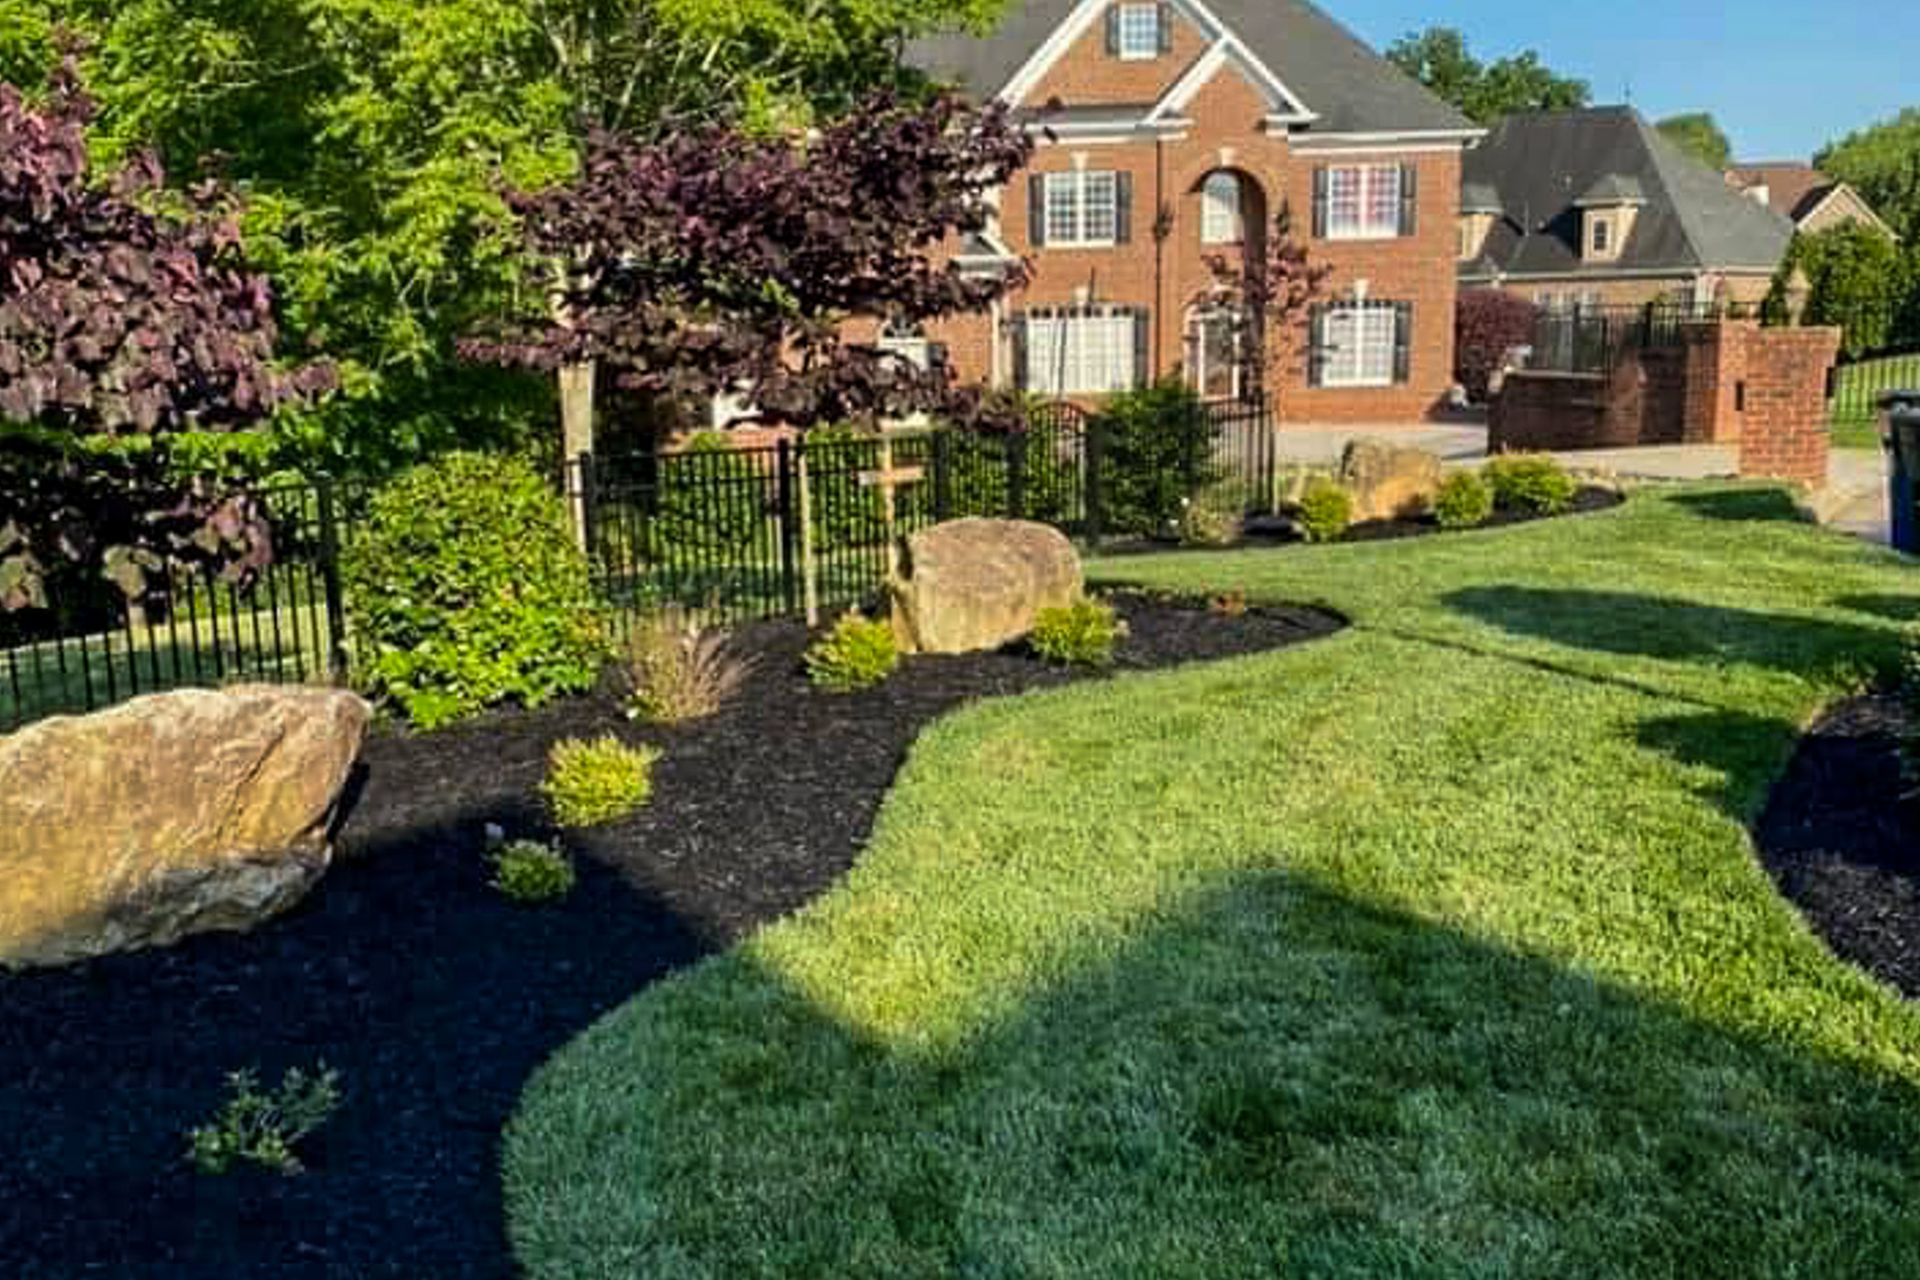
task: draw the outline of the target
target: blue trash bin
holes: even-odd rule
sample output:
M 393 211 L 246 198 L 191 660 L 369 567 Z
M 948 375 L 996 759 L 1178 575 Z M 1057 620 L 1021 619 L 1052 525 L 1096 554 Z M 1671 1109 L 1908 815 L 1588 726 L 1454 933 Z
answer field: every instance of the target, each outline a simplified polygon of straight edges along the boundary
M 1916 482 L 1920 480 L 1920 391 L 1898 391 L 1884 394 L 1879 401 L 1882 414 L 1882 444 L 1888 456 L 1891 543 L 1897 550 L 1920 555 L 1920 512 L 1915 512 Z

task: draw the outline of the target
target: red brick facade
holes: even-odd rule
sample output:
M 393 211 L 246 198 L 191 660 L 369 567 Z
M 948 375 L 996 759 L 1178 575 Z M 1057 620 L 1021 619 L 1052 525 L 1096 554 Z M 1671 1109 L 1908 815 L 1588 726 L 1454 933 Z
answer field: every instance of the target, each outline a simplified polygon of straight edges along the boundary
M 1101 247 L 1036 246 L 1030 223 L 1028 173 L 1017 176 L 1004 191 L 997 233 L 1014 254 L 1030 260 L 1034 274 L 1028 288 L 1005 301 L 998 317 L 969 317 L 937 327 L 929 336 L 944 345 L 961 380 L 1018 382 L 1016 325 L 1026 309 L 1106 305 L 1146 312 L 1145 373 L 1153 378 L 1189 367 L 1190 308 L 1212 283 L 1205 259 L 1223 250 L 1202 244 L 1202 184 L 1221 169 L 1240 178 L 1249 243 L 1284 205 L 1311 261 L 1332 266 L 1325 300 L 1338 303 L 1362 293 L 1369 302 L 1410 304 L 1404 377 L 1384 386 L 1341 388 L 1310 385 L 1305 323 L 1274 390 L 1281 419 L 1291 424 L 1421 421 L 1443 406 L 1453 381 L 1456 224 L 1460 175 L 1459 140 L 1407 138 L 1402 149 L 1382 141 L 1311 137 L 1268 122 L 1276 110 L 1246 70 L 1229 59 L 1176 114 L 1187 123 L 1157 130 L 1118 127 L 1100 137 L 1069 131 L 1039 144 L 1030 172 L 1108 171 L 1130 175 L 1131 220 L 1123 242 Z M 1096 22 L 1038 81 L 1024 101 L 1036 107 L 1057 98 L 1069 106 L 1118 104 L 1144 111 L 1206 56 L 1201 36 L 1169 5 L 1174 21 L 1169 52 L 1154 60 L 1124 61 L 1107 52 L 1104 29 Z M 1371 240 L 1315 238 L 1312 205 L 1316 167 L 1354 164 L 1405 166 L 1415 178 L 1412 233 Z
M 1841 334 L 1837 329 L 1755 329 L 1747 340 L 1746 422 L 1740 436 L 1739 475 L 1783 479 L 1816 486 L 1827 479 L 1829 441 L 1826 382 L 1839 350 Z

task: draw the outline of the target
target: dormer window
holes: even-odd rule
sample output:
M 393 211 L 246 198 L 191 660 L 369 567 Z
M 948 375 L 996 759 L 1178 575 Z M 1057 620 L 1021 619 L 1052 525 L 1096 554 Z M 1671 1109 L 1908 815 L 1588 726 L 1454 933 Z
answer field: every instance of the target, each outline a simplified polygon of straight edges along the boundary
M 1114 53 L 1122 60 L 1153 60 L 1165 51 L 1168 35 L 1162 3 L 1120 3 L 1110 10 L 1110 44 Z

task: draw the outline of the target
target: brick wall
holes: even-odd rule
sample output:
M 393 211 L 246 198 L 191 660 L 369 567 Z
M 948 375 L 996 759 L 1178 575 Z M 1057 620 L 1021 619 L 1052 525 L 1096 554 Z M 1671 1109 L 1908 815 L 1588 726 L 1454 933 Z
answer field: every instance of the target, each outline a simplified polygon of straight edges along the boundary
M 1747 336 L 1746 410 L 1739 441 L 1739 474 L 1744 477 L 1784 479 L 1812 486 L 1823 484 L 1827 475 L 1829 440 L 1826 398 L 1827 378 L 1839 351 L 1840 330 L 1827 328 L 1754 330 Z
M 1600 375 L 1526 371 L 1508 374 L 1501 393 L 1489 407 L 1489 452 L 1557 450 L 1603 447 L 1596 442 L 1606 439 L 1608 427 L 1607 412 L 1609 400 L 1607 380 Z
M 1762 329 L 1752 322 L 1728 321 L 1686 327 L 1681 346 L 1668 350 L 1629 352 L 1607 374 L 1574 375 L 1535 371 L 1510 373 L 1489 411 L 1489 447 L 1492 451 L 1537 449 L 1574 450 L 1679 443 L 1738 443 L 1740 475 L 1793 480 L 1815 486 L 1825 481 L 1828 449 L 1827 378 L 1839 350 L 1837 329 Z

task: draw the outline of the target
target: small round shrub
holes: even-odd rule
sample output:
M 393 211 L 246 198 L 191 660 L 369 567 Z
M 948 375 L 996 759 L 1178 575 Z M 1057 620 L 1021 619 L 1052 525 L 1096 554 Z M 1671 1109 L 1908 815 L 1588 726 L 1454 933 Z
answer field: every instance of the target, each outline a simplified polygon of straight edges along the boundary
M 1575 481 L 1551 457 L 1541 454 L 1506 454 L 1491 459 L 1483 469 L 1484 479 L 1491 489 L 1495 504 L 1500 509 L 1526 512 L 1538 515 L 1559 515 L 1571 509 L 1576 491 Z
M 1222 481 L 1203 487 L 1184 501 L 1179 524 L 1179 534 L 1182 545 L 1199 548 L 1215 548 L 1231 546 L 1239 541 L 1243 533 L 1247 503 L 1245 487 L 1233 481 Z
M 556 821 L 565 826 L 587 826 L 616 820 L 642 807 L 651 796 L 651 771 L 660 754 L 656 748 L 627 746 L 609 733 L 595 740 L 571 739 L 556 743 L 549 754 L 549 772 L 540 789 Z
M 1442 481 L 1433 500 L 1433 510 L 1440 527 L 1448 529 L 1466 529 L 1483 524 L 1492 514 L 1494 507 L 1493 493 L 1485 481 L 1475 472 L 1462 471 L 1449 474 Z
M 1351 522 L 1352 506 L 1350 495 L 1337 483 L 1323 477 L 1316 477 L 1307 483 L 1298 504 L 1298 521 L 1306 541 L 1318 543 L 1336 540 L 1345 533 Z
M 1070 605 L 1044 609 L 1039 612 L 1030 639 L 1031 648 L 1044 660 L 1063 665 L 1099 667 L 1112 664 L 1118 642 L 1126 633 L 1126 628 L 1111 606 L 1089 598 Z
M 870 620 L 850 611 L 838 620 L 829 632 L 809 647 L 803 658 L 810 683 L 825 692 L 844 693 L 872 687 L 884 681 L 898 665 L 899 656 L 891 625 L 883 620 Z
M 574 540 L 565 504 L 525 462 L 507 456 L 454 453 L 412 468 L 374 494 L 366 520 L 348 541 L 343 567 L 357 679 L 371 694 L 395 702 L 414 725 L 434 729 L 510 699 L 532 706 L 593 686 L 607 649 L 585 559 Z
M 564 898 L 576 885 L 576 873 L 572 861 L 565 853 L 553 845 L 530 840 L 516 840 L 504 844 L 490 855 L 494 870 L 492 885 L 504 896 L 520 903 L 533 904 Z

